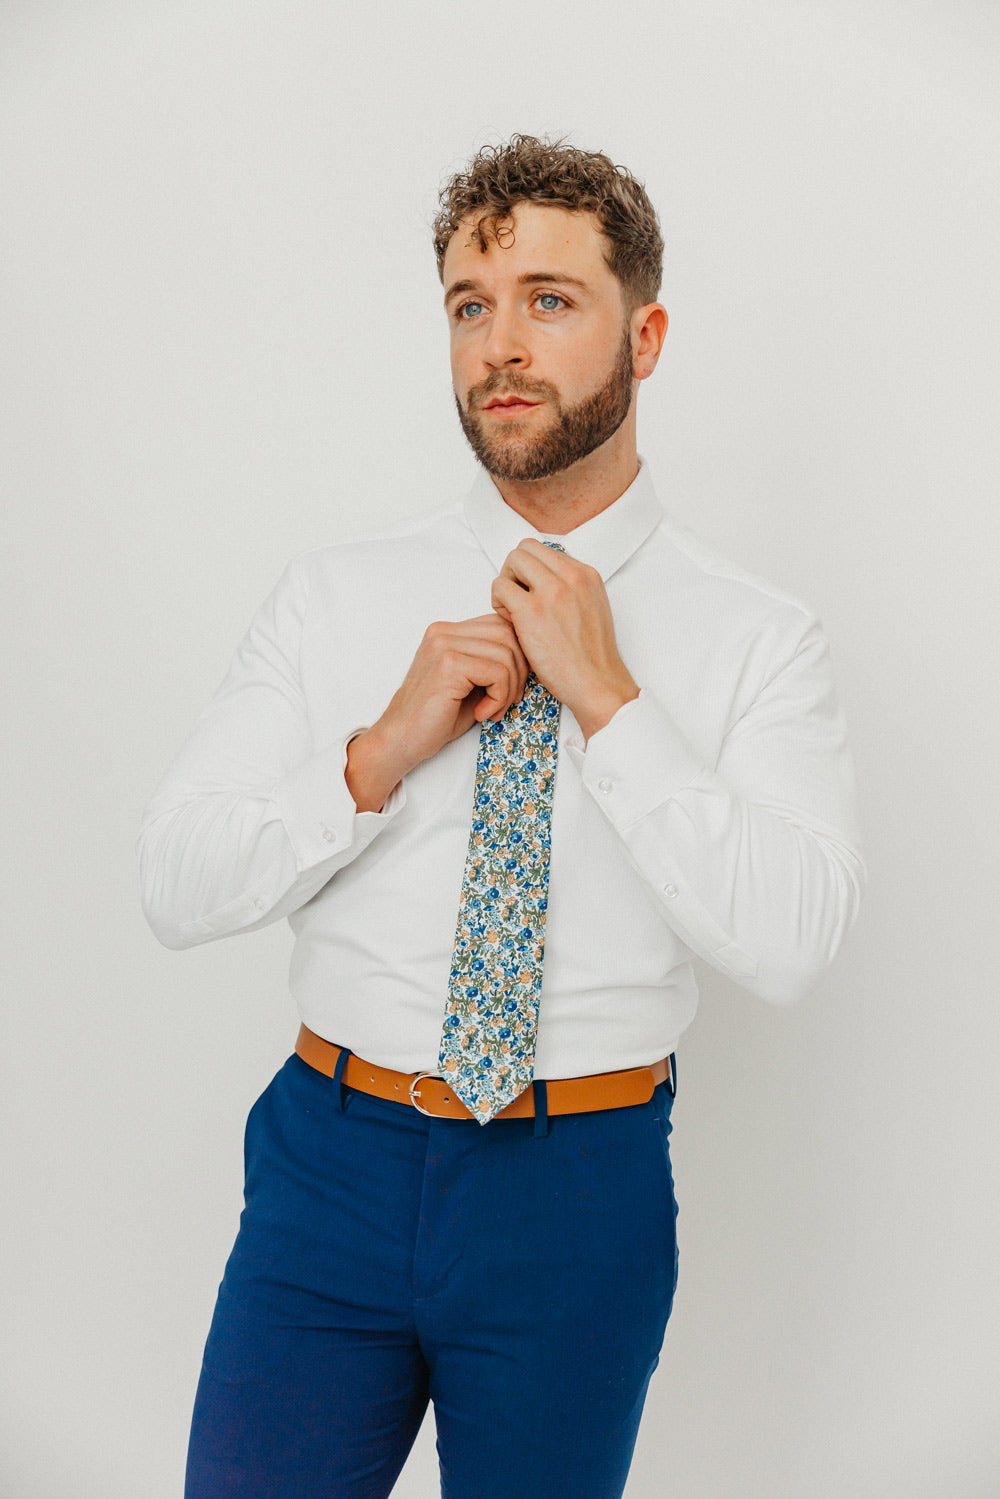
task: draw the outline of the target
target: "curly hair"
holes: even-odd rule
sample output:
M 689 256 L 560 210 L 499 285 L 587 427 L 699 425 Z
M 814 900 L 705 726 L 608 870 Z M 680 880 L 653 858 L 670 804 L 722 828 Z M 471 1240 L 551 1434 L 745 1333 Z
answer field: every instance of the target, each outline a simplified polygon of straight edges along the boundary
M 642 183 L 603 153 L 585 151 L 556 142 L 516 133 L 506 144 L 482 147 L 463 172 L 451 176 L 439 193 L 439 210 L 432 225 L 439 278 L 443 279 L 443 261 L 448 244 L 462 221 L 477 214 L 474 236 L 484 254 L 487 249 L 487 232 L 501 243 L 502 226 L 515 204 L 527 201 L 594 213 L 609 244 L 605 256 L 609 268 L 622 284 L 627 311 L 656 300 L 662 277 L 663 241 L 657 216 Z

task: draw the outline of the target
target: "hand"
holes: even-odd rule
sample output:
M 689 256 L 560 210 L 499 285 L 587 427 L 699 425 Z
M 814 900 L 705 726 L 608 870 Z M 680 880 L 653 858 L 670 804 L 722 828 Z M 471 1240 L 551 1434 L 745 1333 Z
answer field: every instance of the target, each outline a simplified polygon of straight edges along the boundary
M 460 622 L 435 622 L 428 626 L 405 679 L 374 726 L 349 742 L 346 781 L 359 811 L 381 808 L 394 786 L 415 766 L 486 718 L 498 718 L 523 695 L 529 667 L 512 624 L 493 613 Z
M 638 696 L 640 690 L 618 653 L 610 604 L 603 580 L 596 569 L 527 537 L 507 558 L 492 588 L 492 603 L 499 616 L 512 625 L 532 670 L 553 695 L 571 709 L 586 739 L 603 727 L 624 703 Z

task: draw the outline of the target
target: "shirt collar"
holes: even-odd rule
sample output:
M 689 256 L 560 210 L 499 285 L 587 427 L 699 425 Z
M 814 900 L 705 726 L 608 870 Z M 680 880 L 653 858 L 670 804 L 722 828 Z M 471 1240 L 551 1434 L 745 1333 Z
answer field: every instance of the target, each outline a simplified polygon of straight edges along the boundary
M 638 549 L 663 518 L 663 511 L 657 498 L 647 464 L 640 456 L 639 474 L 623 494 L 602 512 L 564 535 L 555 537 L 537 530 L 506 503 L 487 471 L 480 466 L 474 483 L 464 502 L 466 521 L 498 572 L 509 553 L 526 537 L 558 540 L 571 556 L 596 568 L 605 583 Z

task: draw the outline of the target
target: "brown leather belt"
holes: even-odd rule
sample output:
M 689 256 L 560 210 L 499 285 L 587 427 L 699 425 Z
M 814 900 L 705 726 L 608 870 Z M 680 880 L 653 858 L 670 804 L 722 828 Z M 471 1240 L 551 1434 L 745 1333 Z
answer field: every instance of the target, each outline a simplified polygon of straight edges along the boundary
M 546 1080 L 547 1113 L 558 1114 L 611 1109 L 648 1102 L 656 1085 L 671 1076 L 670 1059 L 666 1058 L 649 1065 L 605 1074 Z M 351 1053 L 341 1072 L 342 1083 L 382 1099 L 411 1104 L 421 1112 L 434 1117 L 470 1120 L 473 1116 L 440 1076 L 428 1072 L 404 1073 L 369 1063 Z M 306 1064 L 333 1078 L 342 1048 L 318 1036 L 303 1024 L 296 1040 L 295 1051 Z M 534 1091 L 529 1087 L 494 1117 L 498 1120 L 534 1117 Z

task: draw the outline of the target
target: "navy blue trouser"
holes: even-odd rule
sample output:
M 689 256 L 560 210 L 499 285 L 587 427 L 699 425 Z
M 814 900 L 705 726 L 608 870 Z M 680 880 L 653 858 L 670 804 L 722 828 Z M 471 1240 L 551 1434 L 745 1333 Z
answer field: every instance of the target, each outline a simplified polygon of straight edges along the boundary
M 390 1493 L 431 1399 L 434 1403 L 443 1499 L 619 1499 L 625 1483 L 649 1379 L 657 1363 L 676 1283 L 675 1203 L 668 1151 L 671 1097 L 663 1083 L 647 1105 L 546 1118 L 536 1084 L 537 1118 L 487 1123 L 426 1118 L 407 1104 L 382 1101 L 331 1080 L 293 1055 L 252 1108 L 246 1130 L 246 1207 L 218 1297 L 197 1394 L 188 1460 L 187 1499 L 373 1499 Z

